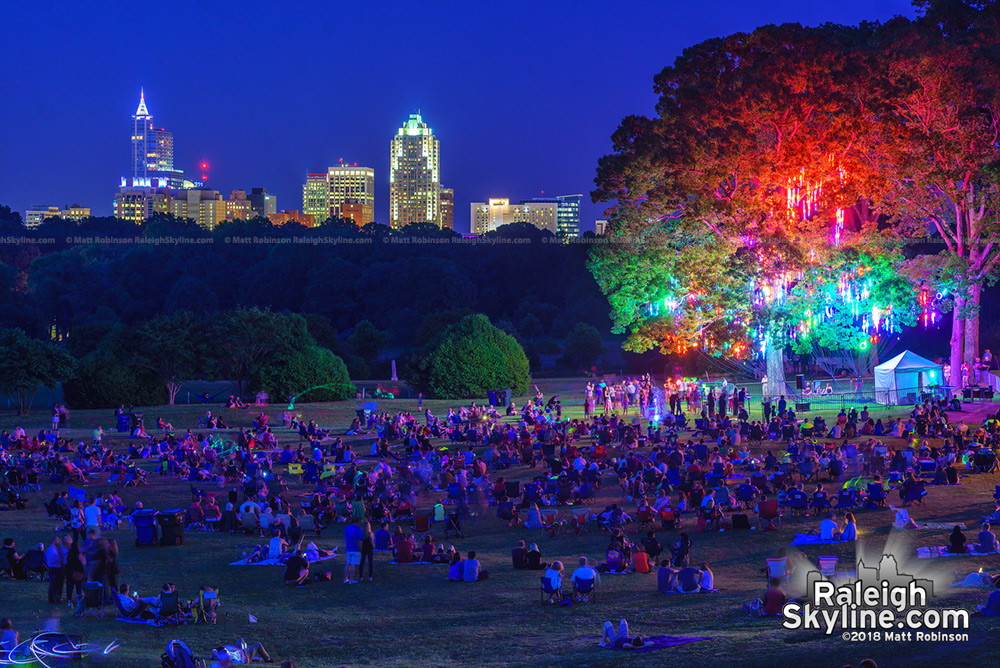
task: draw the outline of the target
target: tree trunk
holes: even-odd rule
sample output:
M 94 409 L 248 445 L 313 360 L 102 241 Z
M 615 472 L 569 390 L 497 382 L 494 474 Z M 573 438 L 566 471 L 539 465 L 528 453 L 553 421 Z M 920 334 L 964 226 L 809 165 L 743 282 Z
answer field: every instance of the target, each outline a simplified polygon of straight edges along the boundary
M 168 405 L 174 405 L 176 396 L 180 389 L 181 385 L 178 381 L 170 380 L 165 383 L 168 394 Z
M 769 340 L 765 349 L 765 357 L 767 369 L 767 382 L 763 389 L 765 397 L 776 397 L 786 394 L 784 359 L 784 349 L 778 346 Z
M 974 373 L 974 365 L 979 355 L 979 310 L 982 287 L 981 283 L 970 284 L 966 308 L 968 315 L 965 321 L 963 361 L 969 366 L 970 374 Z
M 954 300 L 952 331 L 950 342 L 950 355 L 951 375 L 948 384 L 957 388 L 962 388 L 962 371 L 961 367 L 964 359 L 963 353 L 965 341 L 964 298 L 956 296 Z

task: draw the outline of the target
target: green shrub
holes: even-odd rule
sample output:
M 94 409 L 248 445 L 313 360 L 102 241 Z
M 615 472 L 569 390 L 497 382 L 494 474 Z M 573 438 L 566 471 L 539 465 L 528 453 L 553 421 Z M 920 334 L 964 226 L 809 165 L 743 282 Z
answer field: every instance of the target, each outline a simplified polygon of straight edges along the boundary
M 94 409 L 115 408 L 123 404 L 139 406 L 161 405 L 167 403 L 167 391 L 162 381 L 150 371 L 128 364 L 112 354 L 97 352 L 86 356 L 79 361 L 74 376 L 63 384 L 64 399 L 71 408 Z
M 530 382 L 528 359 L 520 345 L 513 337 L 492 325 L 485 315 L 476 314 L 465 317 L 445 330 L 425 347 L 423 354 L 410 365 L 411 376 L 419 389 L 432 397 L 448 399 L 482 397 L 490 390 L 512 389 L 516 393 L 525 393 Z
M 356 390 L 350 379 L 347 368 L 342 360 L 328 349 L 314 345 L 310 345 L 267 364 L 261 369 L 259 377 L 259 387 L 270 395 L 273 401 L 284 401 L 307 390 L 297 401 L 338 401 L 354 397 Z

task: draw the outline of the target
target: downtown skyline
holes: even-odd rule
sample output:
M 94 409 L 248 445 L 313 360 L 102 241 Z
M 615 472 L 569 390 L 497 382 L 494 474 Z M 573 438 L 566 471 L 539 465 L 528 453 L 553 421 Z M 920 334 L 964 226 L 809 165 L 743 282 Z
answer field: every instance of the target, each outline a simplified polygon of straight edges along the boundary
M 469 204 L 500 196 L 517 200 L 582 191 L 581 232 L 591 229 L 605 208 L 588 201 L 598 157 L 611 151 L 611 135 L 625 115 L 648 112 L 653 102 L 652 78 L 690 43 L 767 23 L 877 20 L 914 13 L 906 0 L 887 0 L 804 7 L 794 2 L 745 3 L 721 2 L 710 13 L 676 3 L 634 3 L 629 6 L 648 18 L 638 22 L 617 15 L 610 3 L 427 3 L 423 12 L 398 12 L 395 5 L 316 4 L 312 21 L 302 22 L 303 11 L 271 4 L 241 3 L 239 13 L 222 6 L 179 2 L 158 13 L 158 34 L 172 35 L 171 44 L 138 59 L 144 36 L 126 30 L 130 16 L 109 3 L 107 12 L 95 11 L 94 4 L 51 3 L 42 23 L 38 4 L 11 2 L 5 9 L 10 36 L 0 47 L 5 62 L 19 65 L 0 71 L 5 98 L 23 102 L 0 107 L 0 202 L 22 213 L 36 204 L 82 203 L 98 215 L 112 215 L 113 188 L 129 166 L 128 148 L 121 143 L 122 118 L 133 112 L 140 87 L 158 124 L 173 132 L 176 168 L 194 176 L 204 160 L 210 165 L 206 187 L 224 192 L 262 186 L 277 197 L 279 209 L 300 209 L 303 178 L 342 161 L 372 167 L 376 173 L 375 222 L 390 223 L 387 143 L 405 117 L 419 109 L 441 142 L 441 182 L 455 191 L 456 231 L 468 231 Z M 297 39 L 279 52 L 258 48 L 258 42 L 285 29 L 296 32 Z M 217 20 L 229 27 L 210 42 L 193 26 Z M 404 36 L 422 31 L 434 38 L 411 45 Z M 348 34 L 365 36 L 354 44 L 340 44 L 336 38 Z M 328 76 L 333 70 L 350 73 L 343 83 Z M 628 40 L 614 41 L 616 27 L 628 32 Z M 318 80 L 335 82 L 319 90 L 312 83 Z

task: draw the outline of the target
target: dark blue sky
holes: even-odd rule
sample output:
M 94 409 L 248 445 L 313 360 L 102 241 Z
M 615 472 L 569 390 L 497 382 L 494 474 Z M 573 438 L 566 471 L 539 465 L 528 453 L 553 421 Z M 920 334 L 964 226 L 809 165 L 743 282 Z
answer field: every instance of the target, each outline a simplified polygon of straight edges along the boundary
M 456 230 L 468 230 L 469 203 L 497 195 L 518 199 L 545 194 L 590 193 L 597 159 L 611 148 L 609 138 L 624 114 L 653 112 L 652 76 L 690 44 L 769 23 L 851 23 L 913 13 L 907 0 L 590 2 L 585 0 L 517 2 L 313 2 L 295 1 L 47 2 L 4 0 L 0 33 L 0 201 L 23 213 L 31 205 L 82 203 L 99 215 L 110 215 L 114 189 L 128 170 L 130 122 L 142 86 L 155 123 L 174 132 L 176 165 L 192 175 L 203 158 L 212 165 L 208 185 L 228 195 L 230 189 L 264 186 L 277 195 L 279 209 L 300 209 L 304 175 L 344 160 L 376 169 L 376 221 L 387 222 L 389 140 L 408 114 L 419 108 L 441 142 L 441 183 L 456 190 Z M 603 210 L 587 198 L 581 212 L 582 229 L 590 229 Z

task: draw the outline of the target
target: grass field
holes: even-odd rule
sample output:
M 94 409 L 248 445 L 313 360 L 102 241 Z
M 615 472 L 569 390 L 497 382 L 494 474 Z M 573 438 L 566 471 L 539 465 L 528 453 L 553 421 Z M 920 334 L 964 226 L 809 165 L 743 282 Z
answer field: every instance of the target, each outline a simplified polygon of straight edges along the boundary
M 390 565 L 388 554 L 376 554 L 375 583 L 346 586 L 338 581 L 343 557 L 332 562 L 336 581 L 288 591 L 280 586 L 281 567 L 228 567 L 252 538 L 188 531 L 183 547 L 137 548 L 127 528 L 114 533 L 121 547 L 121 582 L 128 582 L 144 596 L 155 594 L 165 580 L 175 582 L 183 598 L 191 598 L 202 583 L 218 587 L 228 619 L 214 625 L 157 628 L 74 617 L 63 607 L 62 630 L 97 640 L 117 637 L 124 646 L 104 661 L 107 666 L 159 666 L 159 655 L 170 638 L 184 639 L 200 658 L 213 647 L 240 637 L 263 642 L 275 660 L 294 659 L 295 665 L 316 668 L 331 666 L 726 666 L 730 668 L 798 666 L 841 666 L 871 656 L 882 666 L 997 666 L 999 620 L 973 617 L 969 643 L 851 643 L 814 631 L 785 631 L 777 618 L 749 619 L 740 604 L 762 594 L 764 559 L 790 543 L 796 531 L 814 530 L 816 520 L 784 517 L 782 532 L 693 533 L 694 518 L 685 520 L 693 539 L 692 562 L 708 561 L 722 593 L 667 597 L 656 591 L 655 574 L 604 576 L 596 603 L 563 607 L 539 604 L 539 572 L 511 570 L 510 549 L 518 538 L 539 544 L 545 560 L 562 559 L 570 573 L 579 555 L 601 560 L 608 542 L 599 530 L 578 539 L 566 534 L 551 539 L 525 529 L 500 528 L 491 507 L 484 516 L 465 523 L 466 538 L 452 541 L 462 553 L 474 548 L 491 578 L 477 584 L 449 583 L 444 566 Z M 931 488 L 926 505 L 910 512 L 917 520 L 965 522 L 973 536 L 978 517 L 992 510 L 991 495 L 997 476 L 968 476 L 960 488 Z M 633 633 L 645 635 L 695 635 L 715 638 L 643 655 L 595 648 L 603 621 L 627 618 Z M 30 633 L 49 614 L 44 583 L 0 581 L 0 616 L 11 617 L 22 634 Z M 45 482 L 41 493 L 31 493 L 27 511 L 0 513 L 0 535 L 15 537 L 21 550 L 51 539 L 54 523 L 46 519 L 42 504 L 57 488 Z M 151 485 L 120 492 L 127 506 L 141 499 L 148 508 L 186 507 L 191 499 L 187 482 L 151 477 Z M 300 404 L 296 412 L 342 432 L 355 410 L 354 401 L 337 404 Z M 861 511 L 857 518 L 867 548 L 882 549 L 890 535 L 891 511 Z M 180 430 L 196 426 L 204 405 L 147 408 L 146 425 L 162 416 Z M 945 571 L 1000 570 L 1000 557 L 956 557 L 919 563 Z M 73 411 L 69 437 L 85 440 L 99 423 L 108 430 L 114 421 L 110 411 Z M 581 415 L 579 380 L 538 383 L 546 395 L 560 394 L 568 417 Z M 948 532 L 916 531 L 896 534 L 893 540 L 914 556 L 913 547 L 946 544 Z M 935 605 L 972 608 L 986 599 L 983 590 L 947 590 Z M 0 428 L 47 428 L 50 415 L 43 409 L 26 420 L 0 414 Z M 803 547 L 810 558 L 829 553 L 853 562 L 854 546 Z M 248 426 L 254 412 L 220 409 L 231 425 Z M 343 528 L 333 528 L 316 541 L 322 547 L 343 546 Z M 387 411 L 416 410 L 416 400 L 379 401 Z M 606 485 L 593 506 L 619 500 L 616 484 Z M 536 470 L 519 467 L 502 474 L 509 479 L 528 479 Z M 424 492 L 418 497 L 417 509 L 429 509 L 439 495 Z M 125 449 L 126 440 L 108 432 L 106 443 Z M 106 477 L 91 482 L 88 493 L 105 491 Z M 266 411 L 277 424 L 284 406 L 274 405 Z M 299 436 L 278 428 L 279 439 L 296 443 Z M 439 412 L 455 402 L 426 401 Z M 659 534 L 663 544 L 676 540 L 674 531 Z

